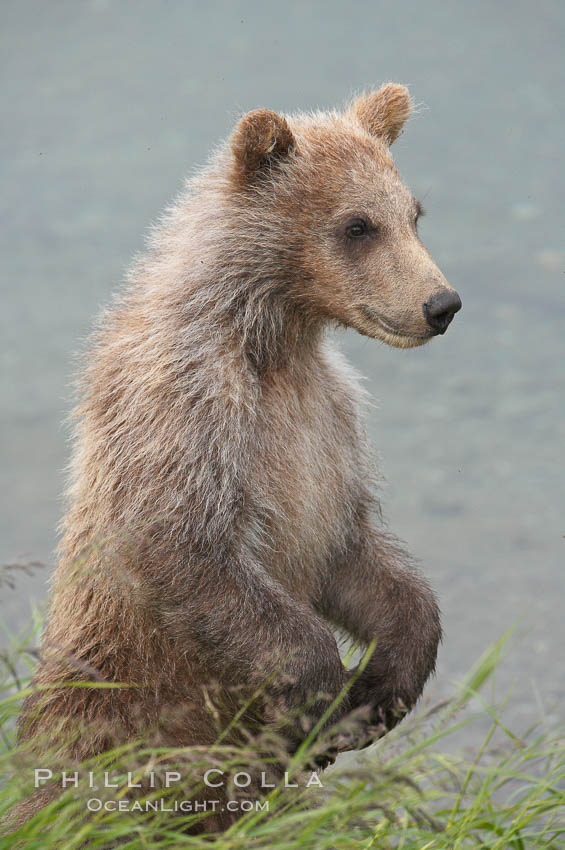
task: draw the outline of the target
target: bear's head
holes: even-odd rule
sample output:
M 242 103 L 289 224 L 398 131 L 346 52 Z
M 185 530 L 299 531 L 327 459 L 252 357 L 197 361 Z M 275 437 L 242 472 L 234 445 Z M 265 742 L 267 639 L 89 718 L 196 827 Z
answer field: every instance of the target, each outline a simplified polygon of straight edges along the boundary
M 318 113 L 284 117 L 263 108 L 244 115 L 231 138 L 231 187 L 238 200 L 238 227 L 244 227 L 265 273 L 276 279 L 278 289 L 316 320 L 336 321 L 396 347 L 415 347 L 444 332 L 462 304 L 456 291 L 447 282 L 419 238 L 417 226 L 422 207 L 400 179 L 389 150 L 411 112 L 411 101 L 406 87 L 388 83 L 378 90 L 358 98 L 343 112 Z

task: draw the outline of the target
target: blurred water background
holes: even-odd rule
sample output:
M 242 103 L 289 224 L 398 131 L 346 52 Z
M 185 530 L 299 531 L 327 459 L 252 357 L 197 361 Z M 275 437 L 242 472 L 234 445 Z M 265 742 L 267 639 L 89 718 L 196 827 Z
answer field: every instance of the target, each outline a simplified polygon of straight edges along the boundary
M 451 283 L 460 291 L 464 307 L 445 336 L 420 349 L 396 351 L 347 331 L 339 337 L 379 404 L 369 412 L 368 428 L 388 483 L 382 496 L 391 528 L 409 543 L 440 595 L 446 630 L 436 678 L 427 689 L 430 701 L 449 690 L 484 649 L 515 623 L 519 633 L 496 678 L 500 699 L 513 687 L 509 712 L 518 730 L 534 716 L 559 717 L 565 695 L 564 542 L 565 332 L 564 152 L 565 128 L 564 4 L 560 2 L 384 2 L 141 2 L 6 0 L 1 4 L 1 281 L 2 428 L 0 561 L 41 560 L 47 565 L 29 578 L 19 576 L 16 590 L 0 588 L 3 641 L 28 623 L 32 605 L 44 600 L 53 556 L 68 447 L 62 422 L 70 406 L 72 357 L 136 251 L 141 250 L 148 225 L 243 111 L 260 105 L 284 111 L 337 106 L 356 91 L 390 79 L 409 84 L 420 109 L 393 150 L 400 172 L 429 211 L 421 226 L 421 236 Z

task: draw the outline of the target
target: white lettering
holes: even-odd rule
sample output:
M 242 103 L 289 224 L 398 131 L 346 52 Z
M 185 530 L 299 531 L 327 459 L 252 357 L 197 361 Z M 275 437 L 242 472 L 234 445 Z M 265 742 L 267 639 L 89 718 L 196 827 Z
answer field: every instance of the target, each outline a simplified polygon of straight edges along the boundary
M 66 772 L 62 771 L 61 787 L 65 788 L 69 784 L 73 784 L 76 789 L 79 781 L 78 776 L 78 772 L 76 771 L 72 774 L 68 776 Z
M 251 782 L 251 777 L 248 773 L 244 772 L 238 772 L 234 777 L 234 784 L 240 788 L 249 786 Z M 238 781 L 238 777 L 244 777 L 244 781 Z
M 165 771 L 165 784 L 168 789 L 172 782 L 176 782 L 180 781 L 181 777 L 180 773 L 177 771 Z
M 310 787 L 310 785 L 315 784 L 322 788 L 324 787 L 322 782 L 320 778 L 316 772 L 312 772 L 311 775 L 306 784 L 306 787 Z
M 35 788 L 37 788 L 45 783 L 49 779 L 51 779 L 53 775 L 52 770 L 48 769 L 34 769 L 35 783 Z
M 209 779 L 210 774 L 217 773 L 223 776 L 225 772 L 217 768 L 213 768 L 207 770 L 204 775 L 204 780 L 205 784 L 209 787 L 219 787 L 223 785 L 223 781 L 216 783 L 211 782 Z
M 127 782 L 128 788 L 140 788 L 142 787 L 141 783 L 134 783 L 133 780 L 133 773 L 130 771 L 128 771 L 127 776 Z
M 261 787 L 266 788 L 276 788 L 275 784 L 267 783 L 266 778 L 266 773 L 262 771 L 261 776 Z

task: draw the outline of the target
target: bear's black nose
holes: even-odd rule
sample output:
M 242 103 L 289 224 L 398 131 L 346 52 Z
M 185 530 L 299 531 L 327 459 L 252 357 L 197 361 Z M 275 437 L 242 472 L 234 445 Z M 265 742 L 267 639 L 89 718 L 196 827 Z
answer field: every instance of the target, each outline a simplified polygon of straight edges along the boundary
M 445 333 L 455 314 L 461 309 L 462 303 L 458 293 L 454 290 L 443 290 L 431 296 L 428 301 L 423 304 L 423 311 L 428 323 L 435 332 L 439 334 Z

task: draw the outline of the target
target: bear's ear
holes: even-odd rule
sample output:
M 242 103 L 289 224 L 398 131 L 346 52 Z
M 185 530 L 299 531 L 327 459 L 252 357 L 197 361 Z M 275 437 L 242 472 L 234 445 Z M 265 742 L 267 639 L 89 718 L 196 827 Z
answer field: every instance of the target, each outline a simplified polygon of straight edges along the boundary
M 407 88 L 401 85 L 391 83 L 387 83 L 378 90 L 362 96 L 353 103 L 351 111 L 358 122 L 367 132 L 381 138 L 389 145 L 394 142 L 412 111 L 412 102 Z
M 286 120 L 275 112 L 265 109 L 259 109 L 248 113 L 241 120 L 234 132 L 231 141 L 231 148 L 235 159 L 236 175 L 239 180 L 244 181 L 254 176 L 255 174 L 289 154 L 295 147 L 295 139 Z

